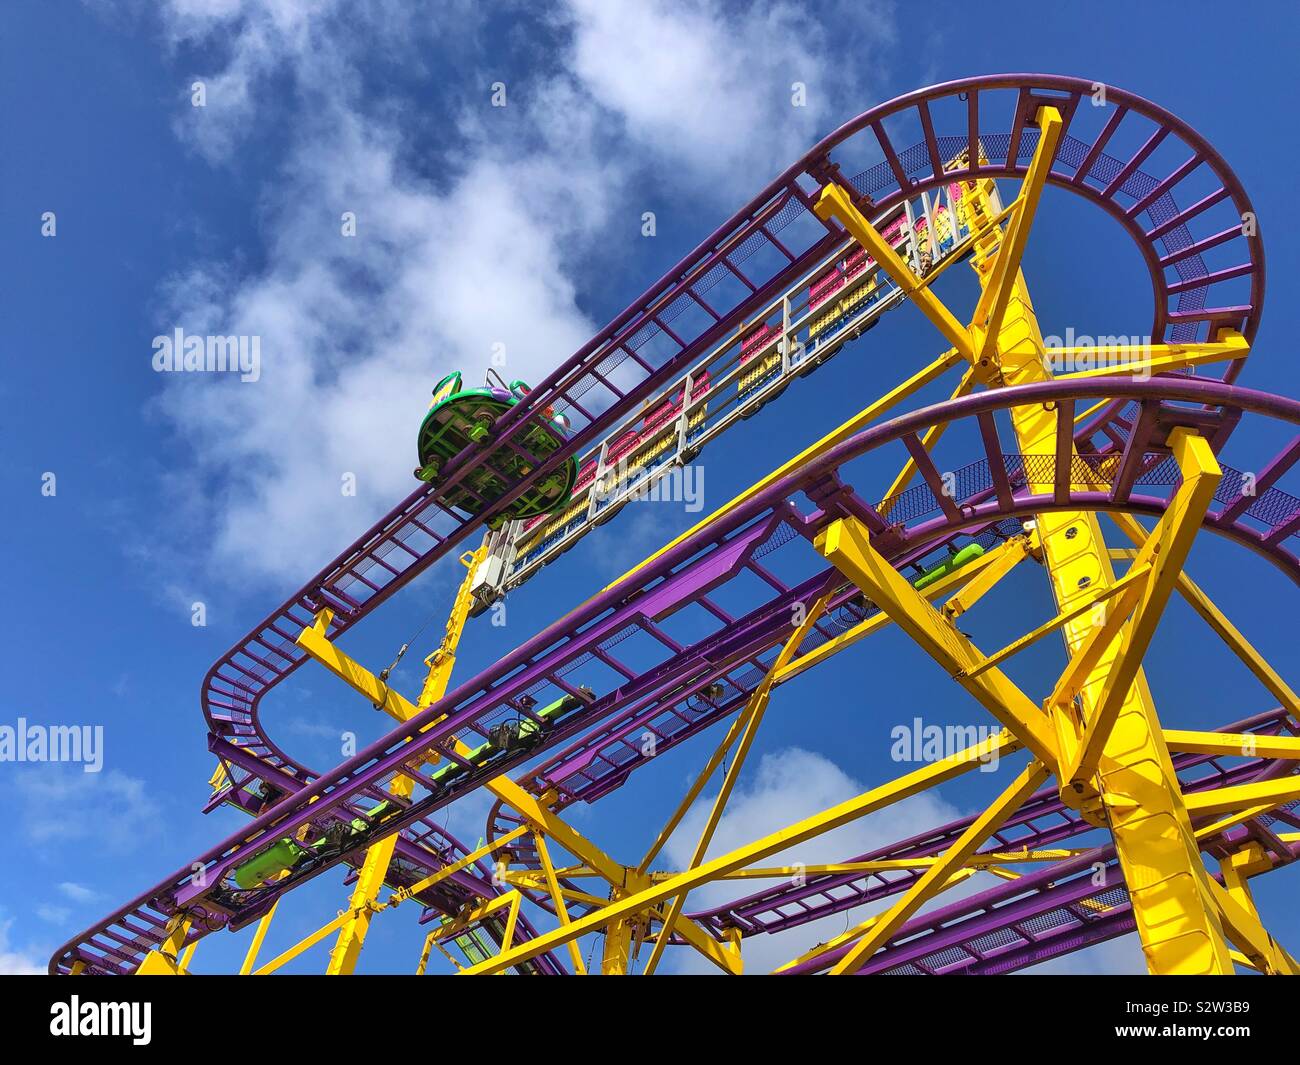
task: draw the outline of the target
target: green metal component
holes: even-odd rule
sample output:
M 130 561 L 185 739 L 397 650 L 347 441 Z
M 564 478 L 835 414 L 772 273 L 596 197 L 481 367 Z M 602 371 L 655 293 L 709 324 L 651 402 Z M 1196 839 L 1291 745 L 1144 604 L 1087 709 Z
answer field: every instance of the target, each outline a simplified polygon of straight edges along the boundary
M 339 840 L 340 826 L 335 825 L 330 833 L 305 846 L 289 838 L 283 838 L 233 870 L 233 876 L 238 887 L 247 890 L 257 887 L 287 870 L 293 869 L 304 855 L 322 850 Z M 372 826 L 400 811 L 401 807 L 390 800 L 385 800 L 369 811 L 366 818 L 354 817 L 341 832 L 344 839 L 364 834 Z
M 471 929 L 452 940 L 453 945 L 459 949 L 465 957 L 470 965 L 478 964 L 493 956 L 494 952 L 489 945 L 483 938 L 481 932 L 477 929 Z M 452 918 L 444 918 L 442 922 L 444 926 L 450 922 Z
M 541 724 L 525 716 L 517 722 L 506 723 L 508 730 L 501 738 L 509 740 L 504 748 L 497 742 L 489 740 L 468 752 L 465 757 L 475 768 L 485 763 L 495 754 L 504 749 L 513 749 L 530 745 L 532 738 L 540 734 Z M 544 722 L 555 720 L 583 704 L 583 700 L 567 694 L 535 712 L 537 718 Z M 468 771 L 461 763 L 449 761 L 446 765 L 435 771 L 430 779 L 442 784 Z
M 922 576 L 913 582 L 913 586 L 918 590 L 923 589 L 980 557 L 984 554 L 984 549 L 978 544 L 972 543 L 925 571 Z
M 521 381 L 512 382 L 509 388 L 463 389 L 461 375 L 455 372 L 443 379 L 435 390 L 433 400 L 418 432 L 417 445 L 420 464 L 414 472 L 418 480 L 435 482 L 443 464 L 469 446 L 492 447 L 492 425 L 527 394 L 527 386 Z M 534 466 L 513 447 L 490 450 L 487 458 L 448 493 L 448 504 L 474 515 L 533 472 Z M 572 456 L 547 477 L 527 489 L 492 522 L 497 528 L 507 519 L 528 518 L 554 510 L 568 503 L 577 477 L 577 460 Z M 516 439 L 521 448 L 542 462 L 564 444 L 567 432 L 561 419 L 540 411 L 526 421 Z
M 283 838 L 266 850 L 261 852 L 235 869 L 233 874 L 237 885 L 242 889 L 248 890 L 256 887 L 291 868 L 304 852 L 303 848 L 289 838 Z

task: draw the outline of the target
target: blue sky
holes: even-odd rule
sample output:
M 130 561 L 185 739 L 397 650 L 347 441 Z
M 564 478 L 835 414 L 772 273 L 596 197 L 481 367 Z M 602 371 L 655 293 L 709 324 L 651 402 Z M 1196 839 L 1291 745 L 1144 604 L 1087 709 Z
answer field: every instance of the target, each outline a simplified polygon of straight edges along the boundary
M 1296 335 L 1295 142 L 1279 125 L 1296 26 L 1293 4 L 1257 4 L 1224 58 L 1222 5 L 1184 2 L 1088 8 L 1008 3 L 979 18 L 968 4 L 780 4 L 566 2 L 543 14 L 535 5 L 319 0 L 19 0 L 7 7 L 0 71 L 6 101 L 0 192 L 6 304 L 1 320 L 4 483 L 11 608 L 2 643 L 10 677 L 0 720 L 104 725 L 105 770 L 0 764 L 0 805 L 12 830 L 0 894 L 0 969 L 42 968 L 53 946 L 238 826 L 236 813 L 200 814 L 211 768 L 197 694 L 209 663 L 409 489 L 415 430 L 432 382 L 454 367 L 476 372 L 496 341 L 506 344 L 513 376 L 537 380 L 824 133 L 873 104 L 934 81 L 1008 70 L 1073 74 L 1134 90 L 1185 118 L 1225 155 L 1253 199 L 1266 238 L 1270 298 L 1244 385 L 1292 391 L 1289 338 Z M 985 721 L 934 666 L 892 632 L 778 693 L 722 837 L 736 844 L 895 774 L 887 738 L 903 707 L 936 721 Z M 705 500 L 710 509 L 863 405 L 902 371 L 863 371 L 860 358 L 914 367 L 937 351 L 933 334 L 913 308 L 907 308 L 707 454 Z M 1025 264 L 1045 332 L 1140 332 L 1150 321 L 1148 288 L 1136 253 L 1090 209 L 1048 192 Z M 512 598 L 507 627 L 472 626 L 462 646 L 457 677 L 468 677 L 690 523 L 692 516 L 662 505 L 632 509 Z M 1271 707 L 1269 698 L 1177 602 L 1148 659 L 1164 720 L 1206 728 Z M 1198 544 L 1192 572 L 1285 675 L 1294 664 L 1291 592 L 1262 561 L 1223 544 Z M 322 674 L 304 669 L 266 701 L 269 730 L 318 769 L 336 762 L 339 731 L 378 736 L 377 716 Z M 705 752 L 697 745 L 663 759 L 599 807 L 572 811 L 583 830 L 626 859 L 639 856 Z M 181 324 L 189 333 L 261 334 L 266 371 L 256 384 L 153 372 L 151 339 Z M 456 574 L 440 565 L 349 638 L 348 650 L 378 668 L 428 616 L 444 611 Z M 910 804 L 888 823 L 845 829 L 822 860 L 975 810 L 991 785 L 976 779 Z M 1017 573 L 998 609 L 971 621 L 980 643 L 995 647 L 1049 614 L 1041 572 Z M 331 918 L 344 899 L 337 877 L 321 877 L 285 906 L 271 949 Z M 419 955 L 408 914 L 377 920 L 362 969 L 407 972 Z M 1273 933 L 1295 943 L 1300 924 L 1283 906 L 1290 884 L 1285 870 L 1257 887 Z M 1131 938 L 1070 961 L 1071 971 L 1136 971 L 1140 961 Z M 242 941 L 219 935 L 199 948 L 197 969 L 222 969 L 242 952 Z M 450 822 L 471 845 L 481 833 L 485 806 L 465 801 Z M 827 929 L 797 941 L 754 946 L 754 965 L 779 962 Z M 808 107 L 790 107 L 789 84 L 807 83 Z M 357 239 L 341 239 L 339 217 L 356 211 Z M 493 82 L 505 83 L 508 107 L 489 107 Z M 641 237 L 642 212 L 656 212 L 657 236 Z M 341 497 L 339 476 L 356 473 L 357 496 Z M 55 212 L 57 236 L 41 236 L 43 213 Z M 191 625 L 192 603 L 205 603 L 207 626 Z M 409 667 L 394 674 L 410 693 L 419 680 Z M 191 106 L 194 82 L 204 82 L 207 106 Z M 42 495 L 42 475 L 53 472 L 58 494 Z

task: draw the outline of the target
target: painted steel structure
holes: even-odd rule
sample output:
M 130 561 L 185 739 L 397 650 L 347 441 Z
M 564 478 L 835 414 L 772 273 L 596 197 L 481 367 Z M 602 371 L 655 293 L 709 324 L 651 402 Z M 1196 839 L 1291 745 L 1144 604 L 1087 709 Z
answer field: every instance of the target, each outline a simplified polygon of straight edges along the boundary
M 823 140 L 496 422 L 491 449 L 467 448 L 254 629 L 208 672 L 201 701 L 219 766 L 212 803 L 240 807 L 252 822 L 58 949 L 49 966 L 57 973 L 191 972 L 196 945 L 212 931 L 253 928 L 243 972 L 272 972 L 320 943 L 332 943 L 326 971 L 352 972 L 376 914 L 414 904 L 427 931 L 411 967 L 423 973 L 435 947 L 466 973 L 655 972 L 669 947 L 697 952 L 723 973 L 742 972 L 745 941 L 870 905 L 845 932 L 783 965 L 783 973 L 1004 973 L 1134 931 L 1152 973 L 1296 972 L 1297 961 L 1264 930 L 1249 883 L 1300 855 L 1300 697 L 1195 582 L 1185 563 L 1198 531 L 1247 547 L 1299 584 L 1300 499 L 1282 486 L 1300 454 L 1300 402 L 1236 385 L 1262 312 L 1264 261 L 1257 217 L 1231 169 L 1200 136 L 1165 110 L 1120 89 L 1061 76 L 999 75 L 937 85 L 872 109 Z M 696 455 L 715 435 L 769 403 L 903 302 L 934 324 L 939 355 L 898 369 L 898 385 L 484 672 L 452 687 L 450 672 L 467 619 L 615 514 L 622 500 Z M 827 810 L 720 856 L 710 846 L 776 690 L 889 625 L 902 631 L 992 717 L 996 731 Z M 1050 350 L 1044 343 L 1020 266 L 1043 191 L 1050 185 L 1097 205 L 1133 239 L 1152 281 L 1150 342 Z M 507 524 L 462 558 L 467 571 L 421 693 L 411 700 L 337 648 L 337 638 L 558 466 L 578 458 L 578 495 L 555 514 Z M 1276 707 L 1204 732 L 1165 723 L 1141 667 L 1167 603 L 1176 593 L 1243 662 Z M 295 761 L 263 729 L 261 698 L 310 658 L 397 722 L 390 733 L 324 774 Z M 695 781 L 646 853 L 620 860 L 568 825 L 565 808 L 609 796 L 651 760 L 711 730 L 717 735 Z M 801 865 L 791 858 L 805 842 L 970 772 L 995 754 L 1003 768 L 984 812 L 831 864 Z M 1003 578 L 1027 561 L 1041 564 L 1055 597 L 1055 616 L 1024 619 L 1025 635 L 989 654 L 956 625 L 968 610 L 989 610 Z M 336 918 L 267 962 L 258 959 L 281 897 L 336 866 L 351 867 L 352 897 Z M 449 503 L 503 446 L 533 471 L 468 515 Z M 495 797 L 482 844 L 471 849 L 439 827 L 438 811 L 481 788 Z M 1044 691 L 1025 691 L 1005 670 L 1018 653 L 1047 639 L 1065 645 L 1060 675 Z M 532 409 L 563 411 L 574 432 L 545 462 L 526 454 L 518 432 Z M 722 771 L 704 826 L 685 868 L 658 868 L 663 847 Z M 935 281 L 963 261 L 980 283 L 973 311 L 960 314 L 937 294 Z M 864 473 L 895 452 L 900 471 L 884 491 L 859 492 Z M 1266 455 L 1242 424 L 1291 427 L 1282 450 Z M 737 897 L 723 905 L 691 906 L 695 888 L 737 880 Z M 951 399 L 900 414 L 925 387 L 953 377 Z M 1247 450 L 1238 471 L 1222 458 L 1230 442 Z

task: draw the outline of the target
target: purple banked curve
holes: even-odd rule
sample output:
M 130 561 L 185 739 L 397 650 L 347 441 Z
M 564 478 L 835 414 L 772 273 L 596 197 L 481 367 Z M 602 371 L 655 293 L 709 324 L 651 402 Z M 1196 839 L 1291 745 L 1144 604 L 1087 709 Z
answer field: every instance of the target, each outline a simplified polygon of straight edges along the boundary
M 1077 400 L 1160 401 L 1160 418 L 1184 418 L 1186 403 L 1200 404 L 1230 429 L 1247 413 L 1300 424 L 1300 404 L 1218 382 L 1169 378 L 1146 381 L 1114 380 L 1047 383 L 978 394 L 930 407 L 868 429 L 771 485 L 671 549 L 624 582 L 606 590 L 351 759 L 286 796 L 235 835 L 199 856 L 207 886 L 192 883 L 190 865 L 65 946 L 54 962 L 65 967 L 82 950 L 94 958 L 109 935 L 154 939 L 158 929 L 134 913 L 148 906 L 156 920 L 180 907 L 205 915 L 202 931 L 248 921 L 303 878 L 295 877 L 241 896 L 222 888 L 222 880 L 236 864 L 311 821 L 318 829 L 362 797 L 380 798 L 396 773 L 419 776 L 427 794 L 386 827 L 427 826 L 429 816 L 491 775 L 507 771 L 574 738 L 613 714 L 658 706 L 684 708 L 708 683 L 761 663 L 789 635 L 794 601 L 809 602 L 838 579 L 807 544 L 831 519 L 851 513 L 879 526 L 879 546 L 896 562 L 916 556 L 925 542 L 940 543 L 962 528 L 985 529 L 993 522 L 1090 499 L 1102 510 L 1118 505 L 1103 492 L 1067 492 L 1061 505 L 1016 489 L 997 512 L 964 506 L 960 519 L 946 526 L 927 519 L 912 527 L 883 525 L 878 513 L 837 477 L 839 468 L 861 455 L 931 426 L 1027 403 L 1063 403 Z M 590 679 L 595 695 L 591 704 L 546 732 L 537 751 L 505 757 L 444 787 L 416 766 L 431 751 L 450 757 L 450 737 L 484 735 L 495 715 L 518 712 L 518 695 L 538 691 L 569 691 Z M 744 613 L 718 620 L 713 633 L 685 647 L 662 630 L 662 620 L 689 605 L 697 605 L 738 574 L 761 571 L 766 546 L 779 540 L 787 553 L 800 544 L 805 577 L 780 583 L 778 593 Z M 1295 581 L 1299 567 L 1291 552 L 1247 514 L 1225 521 L 1212 513 L 1206 527 L 1257 550 Z M 616 672 L 599 682 L 584 671 L 600 659 L 620 661 L 608 646 L 629 632 L 659 647 L 658 665 Z M 1159 515 L 1166 499 L 1132 491 L 1120 509 Z M 990 454 L 1005 473 L 1011 464 L 994 443 Z M 812 511 L 800 510 L 799 500 L 817 500 Z M 926 518 L 926 507 L 915 506 L 917 518 Z

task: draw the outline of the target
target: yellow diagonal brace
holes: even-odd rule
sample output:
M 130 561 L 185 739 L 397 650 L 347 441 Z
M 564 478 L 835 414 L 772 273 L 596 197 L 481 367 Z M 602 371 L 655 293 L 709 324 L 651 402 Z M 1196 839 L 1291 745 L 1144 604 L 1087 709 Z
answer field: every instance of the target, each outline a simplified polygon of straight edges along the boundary
M 534 840 L 548 891 L 561 926 L 567 925 L 570 921 L 564 899 L 546 843 L 544 834 L 535 832 Z M 570 941 L 567 945 L 576 975 L 586 975 L 580 948 L 576 941 Z
M 1051 711 L 1068 705 L 1081 693 L 1093 674 L 1100 660 L 1121 630 L 1141 596 L 1142 585 L 1131 582 L 1120 595 L 1100 624 L 1090 628 L 1080 644 L 1074 649 L 1068 662 L 1045 704 Z M 1077 743 L 1077 738 L 1069 747 L 1069 758 L 1073 758 Z
M 1055 374 L 1058 381 L 1076 381 L 1117 374 L 1149 376 L 1174 370 L 1243 358 L 1249 353 L 1249 344 L 1241 334 L 1233 330 L 1223 330 L 1214 343 L 1170 345 L 1120 345 L 1108 348 L 1050 348 L 1051 358 L 1063 364 L 1067 362 L 1085 362 L 1090 368 Z
M 754 867 L 734 872 L 720 878 L 728 880 L 761 879 L 787 879 L 797 875 L 807 877 L 902 870 L 923 869 L 936 864 L 942 858 L 933 856 L 918 856 L 910 858 L 874 860 L 870 861 L 767 867 Z M 1047 849 L 990 852 L 970 855 L 965 866 L 975 870 L 985 869 L 994 864 L 1004 864 L 1063 861 L 1086 852 L 1082 849 L 1055 848 Z
M 352 916 L 351 911 L 345 911 L 336 918 L 307 936 L 271 960 L 254 971 L 253 975 L 266 975 L 276 971 L 285 964 L 297 957 L 344 925 Z
M 883 517 L 887 517 L 892 508 L 917 471 L 916 461 L 910 457 L 883 496 L 878 510 Z M 928 453 L 932 450 L 949 426 L 950 422 L 939 422 L 926 429 L 921 438 L 921 445 Z M 969 394 L 975 382 L 975 367 L 968 367 L 958 384 L 950 395 L 950 399 L 956 399 Z
M 455 938 L 501 909 L 507 909 L 507 922 L 502 937 L 505 951 L 513 947 L 513 936 L 522 894 L 516 890 L 501 894 L 476 906 L 463 910 L 454 917 L 430 932 L 429 941 L 434 944 L 445 938 Z
M 737 718 L 742 733 L 735 754 L 712 806 L 687 868 L 691 870 L 700 864 L 713 838 L 760 726 L 769 701 L 776 673 L 788 663 L 824 611 L 832 593 L 826 592 L 814 603 L 784 645 L 766 674 L 749 699 L 744 710 Z M 678 922 L 687 899 L 687 891 L 674 897 L 643 972 L 644 976 L 653 974 Z M 698 785 L 708 778 L 702 773 Z
M 1140 599 L 1122 635 L 1123 646 L 1111 669 L 1100 701 L 1085 721 L 1085 733 L 1067 779 L 1075 782 L 1093 776 L 1112 728 L 1129 693 L 1160 618 L 1223 474 L 1206 439 L 1181 427 L 1171 432 L 1169 442 L 1183 479 L 1165 513 L 1133 561 L 1135 572 L 1150 567 Z
M 551 838 L 596 871 L 613 886 L 620 889 L 635 890 L 647 883 L 647 879 L 618 863 L 566 823 L 519 785 L 505 777 L 496 777 L 485 786 L 517 811 L 532 826 L 539 827 Z M 724 946 L 693 922 L 685 920 L 677 930 L 686 941 L 716 966 L 729 974 L 738 975 L 742 966 L 739 953 Z
M 1188 794 L 1184 796 L 1185 807 L 1192 816 L 1229 812 L 1248 807 L 1261 807 L 1270 808 L 1300 798 L 1300 777 L 1289 776 L 1281 778 L 1231 786 Z
M 972 321 L 972 329 L 983 338 L 981 355 L 988 356 L 995 350 L 1014 284 L 1018 276 L 1021 262 L 1041 194 L 1055 157 L 1057 145 L 1062 128 L 1062 118 L 1055 107 L 1045 106 L 1038 110 L 1039 137 L 1033 157 L 1023 180 L 1017 204 L 995 257 L 991 273 L 983 290 Z
M 278 897 L 264 916 L 258 921 L 249 947 L 239 971 L 239 975 L 247 975 L 253 972 L 257 957 L 278 907 L 279 899 Z
M 827 941 L 817 944 L 802 954 L 775 969 L 773 975 L 779 974 L 794 968 L 825 954 L 870 932 L 885 914 L 877 914 Z M 939 894 L 965 881 L 980 870 L 965 868 L 955 871 L 948 880 L 935 894 Z
M 1014 736 L 1002 731 L 949 757 L 924 765 L 905 775 L 776 832 L 669 879 L 651 885 L 571 922 L 566 928 L 553 930 L 525 943 L 508 953 L 478 965 L 466 972 L 487 974 L 510 967 L 580 936 L 658 905 L 667 899 L 849 823 L 962 774 L 995 756 L 1003 757 L 1021 746 Z
M 803 466 L 854 435 L 888 411 L 908 399 L 962 361 L 963 357 L 955 348 L 946 352 L 770 473 L 623 574 L 602 591 L 608 591 L 699 531 L 715 523 L 723 516 L 789 473 Z
M 986 657 L 915 589 L 895 568 L 871 546 L 868 528 L 855 518 L 837 519 L 816 537 L 815 547 L 950 674 L 1046 765 L 1055 766 L 1057 743 L 1046 714 L 1001 671 L 993 667 L 975 677 L 965 675 Z
M 778 686 L 846 649 L 871 634 L 893 623 L 887 614 L 876 613 L 789 663 L 776 674 L 775 681 Z M 922 590 L 924 598 L 933 602 L 947 595 L 955 589 L 963 589 L 991 568 L 1000 567 L 1009 554 L 1017 555 L 1016 562 L 1023 558 L 1022 547 L 1026 540 L 1018 536 L 1001 544 L 964 566 L 947 574 Z
M 1264 805 L 1242 808 L 1214 822 L 1198 827 L 1195 831 L 1195 835 L 1198 841 L 1208 841 L 1230 829 L 1269 812 L 1277 804 L 1266 804 Z
M 1207 878 L 1211 895 L 1222 917 L 1225 930 L 1234 943 L 1246 954 L 1260 971 L 1272 974 L 1300 975 L 1300 968 L 1295 959 L 1268 934 L 1253 911 L 1249 910 L 1213 879 Z
M 936 327 L 947 342 L 969 363 L 975 364 L 976 356 L 970 333 L 953 315 L 942 301 L 922 282 L 896 253 L 885 238 L 853 204 L 845 190 L 833 182 L 823 188 L 814 209 L 818 217 L 825 221 L 835 217 L 850 235 L 858 241 Z
M 532 828 L 538 829 L 595 870 L 614 887 L 635 889 L 642 881 L 634 872 L 612 859 L 507 776 L 501 775 L 486 781 L 484 788 L 520 813 Z M 372 702 L 391 708 L 390 713 L 404 721 L 417 712 L 416 708 L 397 691 L 379 681 L 371 672 L 338 649 L 325 637 L 323 625 L 318 624 L 299 634 L 298 642 L 305 652 Z M 686 921 L 677 930 L 688 943 L 725 972 L 738 974 L 741 963 L 739 953 L 724 946 L 693 922 Z M 469 754 L 469 747 L 457 740 L 454 747 L 461 756 Z
M 1047 778 L 1049 770 L 1039 762 L 1033 760 L 991 805 L 974 820 L 934 865 L 929 868 L 831 970 L 831 975 L 848 975 L 855 972 L 929 899 L 945 884 L 950 876 L 961 869 L 969 858 L 985 840 L 1003 824 Z
M 997 665 L 1035 643 L 1050 633 L 1056 632 L 1069 622 L 1120 594 L 1146 576 L 1149 566 L 1133 569 L 1123 579 L 1108 587 L 1102 588 L 1090 599 L 1084 599 L 1000 650 L 990 655 L 977 665 L 968 675 L 975 676 Z
M 673 813 L 665 824 L 637 867 L 636 872 L 643 875 L 674 832 L 729 751 L 737 738 L 745 732 L 756 711 L 760 718 L 771 688 L 775 686 L 812 625 L 824 609 L 829 596 L 823 596 L 814 605 L 786 643 L 741 713 L 736 716 L 725 735 Z
M 1029 555 L 1031 548 L 1031 536 L 1020 534 L 1006 541 L 996 553 L 997 557 L 993 559 L 968 581 L 961 589 L 944 603 L 943 612 L 949 617 L 955 619 L 968 610 Z
M 1300 697 L 1222 612 L 1205 592 L 1184 572 L 1179 573 L 1176 586 L 1180 594 L 1241 660 L 1263 685 L 1296 720 L 1300 722 Z M 1139 522 L 1129 515 L 1117 512 L 1110 515 L 1122 532 L 1136 544 L 1144 544 L 1148 534 Z
M 374 910 L 371 905 L 382 891 L 399 835 L 394 833 L 368 848 L 349 902 L 352 918 L 341 929 L 326 970 L 327 975 L 350 975 L 354 970 L 366 937 Z M 454 599 L 441 644 L 425 661 L 428 669 L 419 707 L 430 705 L 445 694 L 455 660 L 455 655 L 469 611 L 474 574 L 478 565 L 487 554 L 487 541 L 475 552 L 466 552 L 460 560 L 467 570 Z M 410 778 L 402 776 L 393 780 L 388 789 L 395 797 L 408 798 L 412 794 L 414 785 Z M 406 721 L 413 709 L 403 700 L 404 705 L 394 707 L 407 715 L 396 719 Z
M 1252 733 L 1228 733 L 1164 729 L 1165 741 L 1171 751 L 1220 756 L 1254 757 L 1276 759 L 1300 759 L 1300 736 L 1277 736 Z

